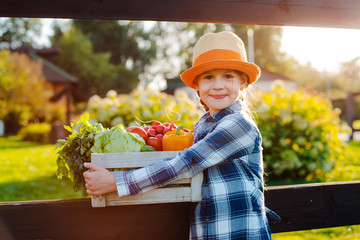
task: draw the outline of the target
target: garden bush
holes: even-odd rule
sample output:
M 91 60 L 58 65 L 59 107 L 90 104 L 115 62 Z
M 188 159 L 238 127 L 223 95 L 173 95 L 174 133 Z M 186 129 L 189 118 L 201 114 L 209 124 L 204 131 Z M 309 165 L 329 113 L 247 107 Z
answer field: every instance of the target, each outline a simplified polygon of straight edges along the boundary
M 182 92 L 174 96 L 161 92 L 149 89 L 142 91 L 136 90 L 128 94 L 118 94 L 112 90 L 108 92 L 106 98 L 101 98 L 96 95 L 92 96 L 89 100 L 86 112 L 90 114 L 90 122 L 100 122 L 103 126 L 108 128 L 116 126 L 120 124 L 127 126 L 136 125 L 137 123 L 142 124 L 141 121 L 157 120 L 163 122 L 169 122 L 168 115 L 172 121 L 178 120 L 180 114 L 181 118 L 180 123 L 184 125 L 184 127 L 191 129 L 196 121 L 198 120 L 203 113 L 192 100 L 190 100 L 185 92 Z
M 325 173 L 330 171 L 336 162 L 344 160 L 343 152 L 346 144 L 339 139 L 338 134 L 341 132 L 348 131 L 348 127 L 341 124 L 339 116 L 340 114 L 340 109 L 333 109 L 332 105 L 325 97 L 315 93 L 310 93 L 300 90 L 290 92 L 286 90 L 279 84 L 273 86 L 271 92 L 265 93 L 260 93 L 254 96 L 252 101 L 256 112 L 256 117 L 258 125 L 263 137 L 264 157 L 264 161 L 266 172 L 269 173 L 269 179 L 306 179 L 311 180 L 323 178 Z
M 49 134 L 51 129 L 51 125 L 48 123 L 32 123 L 34 124 L 29 124 L 25 127 L 24 127 L 19 131 L 19 135 L 20 135 L 22 140 L 27 141 L 32 141 L 42 143 L 49 143 Z

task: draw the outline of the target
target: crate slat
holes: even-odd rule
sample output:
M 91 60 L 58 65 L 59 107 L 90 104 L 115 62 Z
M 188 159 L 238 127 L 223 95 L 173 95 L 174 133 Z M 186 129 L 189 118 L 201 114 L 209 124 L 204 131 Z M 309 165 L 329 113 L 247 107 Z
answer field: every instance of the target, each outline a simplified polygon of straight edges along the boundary
M 127 205 L 148 204 L 152 204 L 168 202 L 168 203 L 175 202 L 191 202 L 190 193 L 190 188 L 186 187 L 175 187 L 173 188 L 162 188 L 154 189 L 144 193 L 122 197 L 118 197 L 116 193 L 107 194 L 105 198 L 106 206 L 116 206 Z
M 101 161 L 104 168 L 135 168 L 144 167 L 151 164 L 156 162 L 165 158 L 171 158 L 176 156 L 181 151 L 158 151 L 154 152 L 144 152 L 138 153 L 140 152 L 117 153 L 93 153 L 91 159 L 95 161 Z

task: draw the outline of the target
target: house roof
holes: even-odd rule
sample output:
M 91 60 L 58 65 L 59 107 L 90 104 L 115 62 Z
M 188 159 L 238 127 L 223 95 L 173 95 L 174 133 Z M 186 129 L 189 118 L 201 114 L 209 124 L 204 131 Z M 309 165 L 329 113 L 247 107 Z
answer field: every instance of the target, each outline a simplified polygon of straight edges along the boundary
M 62 69 L 58 67 L 44 58 L 43 58 L 39 56 L 34 52 L 29 52 L 28 54 L 32 59 L 37 60 L 42 62 L 42 70 L 46 81 L 53 83 L 76 83 L 77 81 L 76 77 L 73 76 Z
M 176 77 L 174 78 L 165 78 L 167 83 L 167 87 L 163 92 L 167 93 L 168 94 L 174 94 L 175 89 L 179 88 L 180 87 L 186 86 L 184 82 L 182 81 L 180 77 Z
M 19 48 L 11 51 L 27 54 L 31 58 L 38 61 L 42 61 L 42 71 L 45 78 L 47 82 L 54 83 L 77 83 L 77 78 L 58 67 L 47 59 L 53 59 L 60 52 L 59 48 L 47 48 L 35 49 L 31 47 L 23 46 Z

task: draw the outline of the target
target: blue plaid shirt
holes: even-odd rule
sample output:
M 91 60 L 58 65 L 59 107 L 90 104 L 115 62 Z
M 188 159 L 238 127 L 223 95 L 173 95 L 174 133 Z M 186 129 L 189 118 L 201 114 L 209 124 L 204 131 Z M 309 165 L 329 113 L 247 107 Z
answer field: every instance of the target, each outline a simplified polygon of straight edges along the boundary
M 191 177 L 201 172 L 205 173 L 202 188 L 202 201 L 193 204 L 191 214 L 190 239 L 255 239 L 272 239 L 264 204 L 263 169 L 261 139 L 261 135 L 253 119 L 243 110 L 242 103 L 238 101 L 232 105 L 212 115 L 208 113 L 204 114 L 195 125 L 195 131 L 194 145 L 173 158 L 160 160 L 156 163 L 140 169 L 114 173 L 119 196 L 141 193 L 167 184 L 180 178 L 184 173 L 189 172 Z

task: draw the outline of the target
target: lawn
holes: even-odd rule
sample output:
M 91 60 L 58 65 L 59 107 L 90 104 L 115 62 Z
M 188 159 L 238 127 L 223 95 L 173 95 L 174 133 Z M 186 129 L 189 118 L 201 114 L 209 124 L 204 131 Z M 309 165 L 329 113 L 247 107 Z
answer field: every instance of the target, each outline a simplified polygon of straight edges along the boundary
M 23 142 L 16 136 L 10 137 L 0 137 L 0 201 L 14 201 L 31 200 L 56 199 L 77 198 L 82 197 L 80 193 L 74 193 L 73 189 L 69 182 L 59 181 L 56 176 L 56 171 L 57 167 L 56 162 L 56 153 L 54 149 L 54 145 L 41 145 L 30 142 Z
M 74 193 L 70 183 L 58 180 L 55 175 L 57 167 L 55 145 L 41 145 L 30 142 L 23 142 L 16 136 L 10 137 L 0 137 L 0 201 L 16 201 L 31 200 L 54 199 L 67 199 L 83 197 L 80 192 Z M 273 240 L 330 240 L 335 239 L 339 240 L 360 239 L 360 225 L 352 226 L 293 232 L 273 234 Z M 345 161 L 337 164 L 334 170 L 326 175 L 325 181 L 348 181 L 360 179 L 360 141 L 354 142 L 353 140 L 345 153 L 346 157 Z

